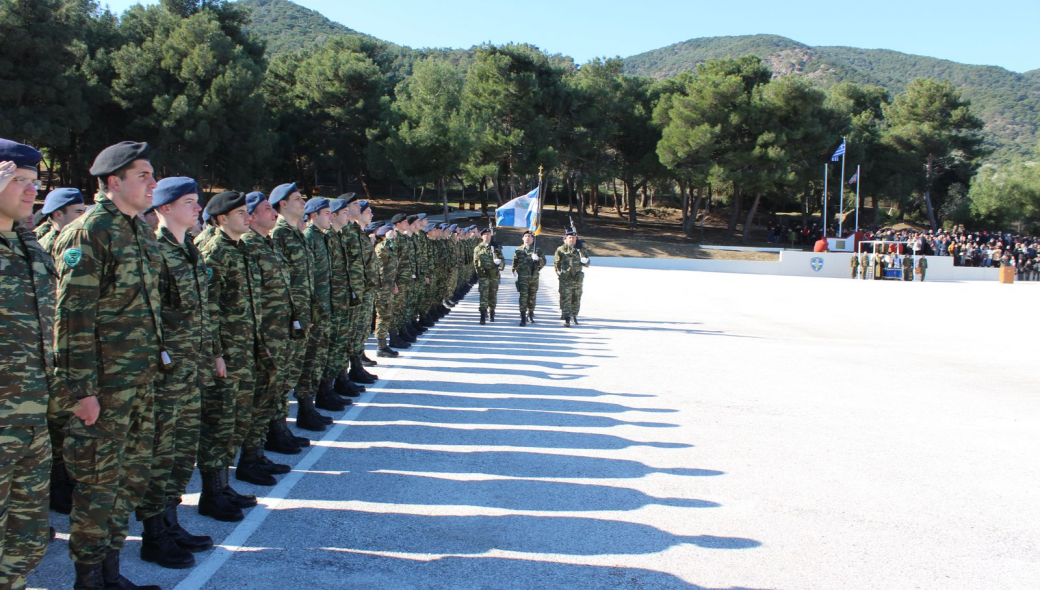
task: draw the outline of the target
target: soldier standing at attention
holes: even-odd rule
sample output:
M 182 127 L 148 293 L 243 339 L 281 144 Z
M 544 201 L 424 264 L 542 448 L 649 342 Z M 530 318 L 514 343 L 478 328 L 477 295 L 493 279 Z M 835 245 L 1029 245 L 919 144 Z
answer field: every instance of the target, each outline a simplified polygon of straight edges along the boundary
M 257 505 L 255 496 L 239 494 L 229 484 L 228 471 L 246 437 L 251 423 L 254 390 L 257 378 L 257 365 L 267 353 L 261 330 L 260 276 L 254 258 L 242 242 L 242 236 L 250 230 L 245 194 L 234 191 L 225 191 L 212 197 L 205 208 L 218 227 L 211 238 L 199 248 L 207 266 L 212 271 L 208 284 L 208 298 L 212 348 L 211 355 L 214 359 L 214 381 L 202 389 L 202 422 L 198 462 L 203 485 L 198 507 L 199 513 L 226 522 L 240 521 L 244 516 L 241 509 Z M 259 470 L 254 467 L 255 458 L 245 453 L 236 471 L 236 478 L 244 480 Z
M 361 310 L 355 318 L 355 330 L 352 335 L 351 366 L 352 379 L 362 377 L 373 382 L 379 380 L 377 375 L 369 373 L 365 367 L 378 365 L 376 361 L 369 359 L 365 353 L 365 343 L 373 331 L 373 324 L 375 309 L 375 293 L 377 288 L 376 265 L 373 239 L 367 230 L 371 224 L 374 213 L 368 200 L 356 200 L 357 214 L 353 215 L 354 207 L 350 207 L 355 227 L 355 233 L 360 249 L 360 259 L 364 273 L 364 282 L 359 288 L 359 295 L 362 299 Z M 353 368 L 356 362 L 357 369 Z
M 534 234 L 530 231 L 525 231 L 522 236 L 523 246 L 515 250 L 512 266 L 512 271 L 517 278 L 516 283 L 519 293 L 520 319 L 519 326 L 525 326 L 528 322 L 534 323 L 533 315 L 539 283 L 539 273 L 546 263 L 541 249 L 534 246 Z
M 473 263 L 479 282 L 479 296 L 480 324 L 484 325 L 488 318 L 493 323 L 495 318 L 494 313 L 497 302 L 497 294 L 500 278 L 500 271 L 504 269 L 504 262 L 501 252 L 492 243 L 492 236 L 490 228 L 485 228 L 480 231 L 481 243 L 474 248 L 474 259 Z
M 295 183 L 278 185 L 271 193 L 270 202 L 278 213 L 278 219 L 271 233 L 272 239 L 288 265 L 290 276 L 290 286 L 297 316 L 293 318 L 294 327 L 298 321 L 307 336 L 293 341 L 293 357 L 301 361 L 287 368 L 286 381 L 295 391 L 299 402 L 296 424 L 299 428 L 314 431 L 323 431 L 332 420 L 316 411 L 313 402 L 313 393 L 300 399 L 300 386 L 306 364 L 305 355 L 312 337 L 317 337 L 315 326 L 320 320 L 319 315 L 320 311 L 314 289 L 314 260 L 303 232 L 299 227 L 302 221 L 306 205 Z M 293 437 L 300 446 L 309 446 L 309 439 L 302 437 Z M 287 413 L 277 418 L 284 425 Z
M 39 244 L 32 232 L 18 221 L 31 213 L 37 190 L 37 166 L 42 157 L 40 152 L 28 146 L 0 138 L 0 296 L 5 302 L 0 311 L 0 428 L 0 588 L 25 588 L 26 577 L 39 563 L 45 554 L 48 538 L 48 485 L 52 458 L 47 416 L 48 410 L 86 412 L 60 380 L 53 377 L 53 338 L 56 274 L 52 259 Z
M 155 440 L 147 491 L 136 512 L 144 527 L 141 549 L 141 559 L 169 568 L 193 567 L 195 560 L 191 553 L 211 548 L 213 544 L 211 537 L 191 535 L 180 526 L 176 511 L 193 472 L 197 456 L 201 421 L 200 366 L 208 372 L 211 365 L 208 299 L 208 270 L 187 229 L 196 223 L 201 210 L 197 186 L 193 178 L 171 177 L 159 182 L 152 196 L 152 203 L 159 220 L 156 236 L 160 248 L 159 289 L 162 304 L 160 314 L 166 346 L 179 361 L 171 373 L 158 376 L 155 383 Z
M 860 275 L 861 280 L 865 280 L 869 278 L 870 270 L 870 253 L 864 251 L 859 254 L 859 265 L 861 270 Z
M 375 248 L 377 285 L 375 305 L 376 311 L 376 326 L 375 330 L 378 347 L 377 356 L 387 358 L 393 358 L 399 356 L 398 352 L 389 347 L 394 344 L 391 335 L 391 327 L 393 316 L 393 298 L 399 292 L 396 285 L 398 269 L 398 264 L 393 242 L 394 232 L 393 225 L 388 223 L 380 226 L 375 233 L 377 242 Z M 388 346 L 388 336 L 391 340 Z
M 362 279 L 352 274 L 353 259 L 350 254 L 350 245 L 353 238 L 348 227 L 351 223 L 351 206 L 356 198 L 352 192 L 331 201 L 329 207 L 331 229 L 327 232 L 332 268 L 330 278 L 333 305 L 330 326 L 330 340 L 328 361 L 315 403 L 318 408 L 333 411 L 341 411 L 353 403 L 349 398 L 359 396 L 363 391 L 347 376 L 347 366 L 349 361 L 352 331 L 354 327 L 354 320 L 361 303 L 360 295 L 355 288 L 355 283 Z M 340 398 L 345 395 L 348 399 Z
M 928 264 L 927 260 L 925 256 L 919 256 L 917 264 L 917 271 L 920 276 L 920 280 L 924 283 Z
M 314 407 L 316 396 L 320 393 L 324 398 L 329 392 L 323 386 L 323 377 L 329 358 L 330 333 L 337 328 L 334 324 L 332 293 L 331 285 L 332 259 L 326 232 L 331 229 L 331 215 L 328 198 L 314 197 L 307 201 L 304 211 L 308 221 L 304 235 L 313 260 L 312 273 L 315 296 L 315 313 L 311 316 L 316 317 L 311 332 L 303 362 L 303 373 L 297 387 L 296 396 L 300 403 L 301 416 L 306 407 Z M 325 423 L 314 424 L 312 429 L 304 422 L 298 421 L 298 427 L 320 431 L 325 430 Z
M 82 193 L 76 188 L 59 188 L 50 192 L 47 196 L 40 214 L 46 220 L 35 229 L 35 234 L 41 246 L 49 253 L 51 248 L 61 229 L 77 219 L 85 213 L 86 207 Z
M 859 265 L 859 255 L 854 253 L 851 258 L 850 264 L 851 272 L 851 278 L 856 280 L 857 276 L 857 272 Z
M 152 205 L 152 193 L 156 185 L 147 155 L 148 144 L 125 141 L 102 150 L 89 170 L 99 183 L 99 194 L 91 211 L 63 229 L 54 245 L 59 275 L 55 329 L 56 374 L 79 400 L 79 408 L 67 424 L 63 453 L 69 473 L 77 482 L 73 497 L 69 551 L 76 570 L 75 588 L 136 588 L 120 572 L 120 556 L 128 531 L 128 519 L 146 493 L 154 442 L 154 383 L 160 370 L 169 374 L 177 361 L 164 347 L 160 316 L 159 272 L 162 258 L 152 230 L 137 215 Z
M 577 235 L 575 231 L 566 231 L 564 238 L 564 243 L 556 250 L 554 260 L 554 267 L 559 279 L 560 304 L 565 326 L 570 327 L 571 323 L 578 325 L 577 318 L 580 308 L 583 280 L 583 269 L 589 266 L 590 261 L 583 247 L 579 247 Z

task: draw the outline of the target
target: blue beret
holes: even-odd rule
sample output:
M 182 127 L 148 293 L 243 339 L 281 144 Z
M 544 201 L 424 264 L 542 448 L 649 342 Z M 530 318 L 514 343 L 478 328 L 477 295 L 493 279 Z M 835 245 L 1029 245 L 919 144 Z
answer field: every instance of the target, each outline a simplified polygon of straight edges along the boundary
M 332 212 L 335 213 L 347 207 L 348 203 L 346 199 L 342 198 L 338 198 L 333 200 L 329 202 L 329 207 Z
M 480 230 L 480 235 L 489 234 L 491 233 L 491 230 L 488 228 L 484 228 Z
M 246 195 L 247 213 L 252 214 L 260 203 L 267 200 L 267 196 L 263 193 L 259 191 L 254 191 Z
M 417 219 L 417 220 L 421 220 L 426 219 L 427 215 L 428 214 L 423 213 L 419 213 L 415 215 Z
M 273 207 L 282 200 L 288 197 L 295 192 L 298 192 L 298 188 L 296 183 L 288 183 L 279 185 L 272 190 L 269 200 Z
M 148 159 L 148 144 L 144 142 L 124 141 L 103 149 L 95 159 L 89 171 L 93 177 L 105 177 L 114 173 L 139 159 Z
M 42 159 L 42 153 L 38 150 L 26 145 L 9 140 L 0 138 L 0 161 L 9 161 L 14 162 L 17 168 L 33 170 L 37 170 L 37 165 Z
M 381 223 L 377 222 L 373 222 L 364 228 L 364 231 L 366 234 L 370 234 L 377 230 L 380 227 L 385 226 Z
M 209 221 L 212 217 L 209 212 L 208 209 L 204 209 L 201 216 L 204 223 Z
M 244 194 L 236 191 L 225 191 L 214 196 L 208 203 L 205 209 L 213 219 L 219 215 L 225 215 L 236 209 L 246 206 L 246 199 Z
M 458 224 L 451 224 L 448 229 L 452 232 L 456 232 L 458 229 Z
M 347 205 L 357 200 L 357 195 L 353 191 L 349 193 L 345 193 L 339 196 L 338 199 L 343 199 Z
M 168 177 L 159 181 L 153 193 L 152 200 L 152 207 L 156 208 L 160 206 L 170 204 L 182 197 L 189 194 L 198 194 L 197 184 L 194 179 L 186 177 Z
M 85 202 L 81 192 L 77 189 L 73 188 L 61 188 L 50 191 L 45 200 L 44 205 L 40 212 L 44 216 L 49 215 L 55 211 L 71 204 L 81 204 Z
M 394 228 L 392 224 L 384 224 L 376 229 L 376 236 L 385 236 L 388 232 L 393 230 Z
M 316 213 L 329 206 L 329 200 L 322 197 L 317 197 L 307 200 L 304 211 L 305 215 L 310 215 Z
M 370 202 L 366 200 L 359 200 L 358 202 L 360 209 L 361 213 L 370 207 Z
M 407 216 L 402 213 L 398 213 L 391 218 L 390 223 L 396 225 L 396 224 L 407 220 Z

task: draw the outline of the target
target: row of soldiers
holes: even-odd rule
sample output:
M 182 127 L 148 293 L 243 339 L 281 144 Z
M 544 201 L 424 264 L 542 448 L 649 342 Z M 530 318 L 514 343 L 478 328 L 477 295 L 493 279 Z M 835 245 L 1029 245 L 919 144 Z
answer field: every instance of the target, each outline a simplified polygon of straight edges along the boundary
M 926 257 L 920 255 L 916 260 L 910 255 L 903 255 L 873 254 L 866 252 L 851 255 L 850 262 L 850 271 L 852 280 L 858 278 L 865 280 L 869 278 L 880 280 L 885 276 L 885 271 L 890 268 L 897 268 L 901 269 L 903 281 L 913 281 L 915 272 L 918 276 L 920 281 L 925 281 L 928 263 Z
M 281 184 L 269 194 L 227 191 L 211 197 L 202 214 L 207 227 L 194 234 L 202 206 L 196 181 L 182 176 L 155 181 L 146 143 L 122 142 L 100 152 L 90 170 L 100 186 L 94 205 L 87 210 L 77 190 L 52 191 L 43 210 L 47 220 L 33 233 L 16 221 L 30 214 L 39 186 L 37 166 L 43 155 L 31 147 L 0 138 L 0 312 L 5 330 L 0 339 L 0 556 L 0 588 L 21 588 L 46 549 L 48 489 L 70 514 L 69 552 L 75 566 L 75 588 L 140 588 L 120 574 L 119 561 L 132 513 L 144 524 L 141 557 L 165 567 L 192 567 L 195 553 L 212 547 L 212 538 L 188 533 L 179 523 L 176 511 L 196 463 L 203 477 L 198 512 L 222 521 L 240 521 L 257 498 L 233 490 L 228 471 L 237 456 L 236 479 L 269 486 L 290 467 L 270 461 L 263 451 L 296 454 L 311 443 L 286 427 L 290 393 L 298 400 L 297 427 L 322 432 L 333 420 L 316 410 L 341 411 L 378 378 L 366 369 L 377 364 L 364 355 L 364 342 L 375 329 L 380 357 L 395 357 L 464 296 L 474 274 L 477 230 L 445 224 L 431 225 L 422 213 L 373 224 L 371 205 L 351 194 L 305 201 L 294 183 Z M 139 216 L 148 209 L 156 213 L 159 225 L 153 231 Z

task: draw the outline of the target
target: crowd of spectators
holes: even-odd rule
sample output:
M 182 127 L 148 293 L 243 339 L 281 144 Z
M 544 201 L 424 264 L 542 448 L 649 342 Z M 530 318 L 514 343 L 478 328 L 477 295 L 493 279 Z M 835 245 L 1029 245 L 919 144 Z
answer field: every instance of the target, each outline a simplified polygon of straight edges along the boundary
M 951 256 L 955 266 L 974 267 L 993 267 L 1014 266 L 1018 280 L 1040 280 L 1040 238 L 1014 234 L 1007 232 L 970 231 L 962 229 L 928 231 L 883 229 L 876 232 L 866 232 L 865 239 L 907 241 L 914 252 L 928 256 Z

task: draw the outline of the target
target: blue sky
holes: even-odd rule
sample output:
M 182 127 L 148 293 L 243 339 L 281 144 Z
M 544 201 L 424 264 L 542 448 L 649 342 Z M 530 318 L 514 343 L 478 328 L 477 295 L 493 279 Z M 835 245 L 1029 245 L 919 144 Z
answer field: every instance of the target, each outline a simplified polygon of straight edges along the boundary
M 300 4 L 360 32 L 410 47 L 468 47 L 484 42 L 499 44 L 513 41 L 531 43 L 549 52 L 570 55 L 580 64 L 594 57 L 628 56 L 697 37 L 767 33 L 781 35 L 809 45 L 840 45 L 864 48 L 880 48 L 974 64 L 995 65 L 1019 72 L 1040 68 L 1040 36 L 1035 28 L 1040 20 L 1040 0 L 945 1 L 937 2 L 875 0 L 871 2 L 812 2 L 807 0 L 722 2 L 647 0 L 530 0 L 523 2 L 497 2 L 474 0 L 391 0 L 358 2 L 353 0 L 295 0 Z M 139 0 L 100 0 L 118 14 Z

